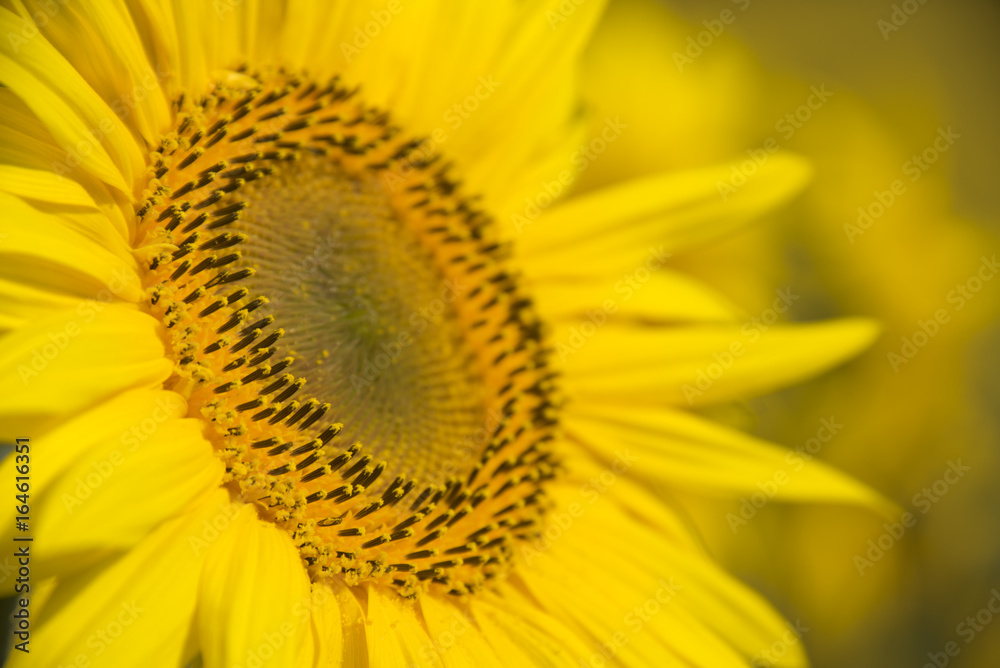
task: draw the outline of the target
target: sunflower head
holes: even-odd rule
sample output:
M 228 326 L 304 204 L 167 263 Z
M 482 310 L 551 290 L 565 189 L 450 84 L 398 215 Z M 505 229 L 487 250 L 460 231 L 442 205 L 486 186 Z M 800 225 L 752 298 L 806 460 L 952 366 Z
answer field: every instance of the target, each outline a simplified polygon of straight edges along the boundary
M 871 340 L 868 323 L 784 328 L 747 342 L 726 374 L 691 400 L 684 389 L 747 331 L 738 309 L 672 267 L 672 254 L 738 227 L 797 191 L 809 170 L 800 160 L 775 154 L 738 188 L 719 191 L 734 166 L 658 175 L 554 201 L 608 146 L 587 140 L 575 84 L 576 60 L 600 13 L 599 3 L 422 3 L 394 13 L 363 3 L 78 2 L 39 19 L 45 3 L 0 10 L 0 35 L 34 30 L 32 38 L 0 45 L 0 170 L 7 237 L 0 247 L 0 326 L 8 331 L 0 361 L 1 413 L 35 430 L 40 507 L 34 571 L 44 583 L 36 660 L 51 666 L 92 658 L 91 626 L 117 623 L 117 600 L 134 601 L 147 612 L 100 654 L 115 665 L 250 665 L 269 651 L 281 665 L 563 665 L 613 659 L 626 664 L 739 665 L 785 630 L 779 616 L 708 560 L 660 489 L 740 494 L 784 461 L 784 453 L 684 410 L 735 399 L 830 366 Z M 874 504 L 871 493 L 812 462 L 782 494 Z M 607 642 L 647 603 L 659 612 L 607 655 Z M 72 343 L 10 388 L 54 333 Z M 73 487 L 95 471 L 112 471 L 84 494 Z M 380 28 L 356 43 L 373 16 Z
M 541 485 L 557 470 L 551 449 L 553 375 L 548 369 L 539 320 L 503 258 L 507 251 L 485 215 L 451 178 L 437 156 L 419 155 L 422 144 L 391 124 L 388 114 L 364 104 L 357 90 L 280 72 L 270 77 L 241 69 L 241 86 L 217 86 L 205 97 L 177 99 L 177 128 L 162 138 L 148 158 L 149 169 L 138 210 L 136 253 L 146 261 L 147 309 L 165 325 L 174 371 L 164 386 L 188 398 L 190 412 L 211 424 L 211 441 L 225 462 L 230 490 L 292 536 L 313 579 L 342 574 L 350 585 L 366 579 L 393 584 L 409 595 L 427 582 L 459 595 L 504 572 L 513 556 L 512 539 L 535 532 L 545 504 Z

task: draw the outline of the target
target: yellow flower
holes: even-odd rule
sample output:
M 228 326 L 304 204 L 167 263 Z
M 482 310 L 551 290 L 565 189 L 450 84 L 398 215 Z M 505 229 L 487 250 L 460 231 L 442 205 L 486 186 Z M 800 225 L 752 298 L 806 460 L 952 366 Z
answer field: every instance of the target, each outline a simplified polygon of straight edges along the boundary
M 672 267 L 672 255 L 739 227 L 795 194 L 809 175 L 804 161 L 779 153 L 731 194 L 717 190 L 730 165 L 658 175 L 565 199 L 562 195 L 629 127 L 610 117 L 590 137 L 578 112 L 575 65 L 601 10 L 598 3 L 445 5 L 441 3 L 150 2 L 34 3 L 1 12 L 0 162 L 3 211 L 0 385 L 5 430 L 27 439 L 25 460 L 5 459 L 3 477 L 30 476 L 29 513 L 5 507 L 4 536 L 12 540 L 17 513 L 27 517 L 31 557 L 30 634 L 9 665 L 489 665 L 742 665 L 782 642 L 780 665 L 802 665 L 802 646 L 765 602 L 712 563 L 679 514 L 654 488 L 728 497 L 751 492 L 787 453 L 686 410 L 762 393 L 829 368 L 872 342 L 876 328 L 864 320 L 773 327 L 761 338 L 724 299 Z M 887 510 L 880 496 L 812 461 L 775 492 L 788 499 L 845 501 Z

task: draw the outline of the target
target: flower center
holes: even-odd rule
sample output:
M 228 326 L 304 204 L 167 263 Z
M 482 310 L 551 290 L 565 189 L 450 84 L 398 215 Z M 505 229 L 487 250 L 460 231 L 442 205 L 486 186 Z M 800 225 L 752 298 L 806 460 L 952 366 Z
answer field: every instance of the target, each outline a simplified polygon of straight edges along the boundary
M 442 482 L 440 472 L 462 444 L 473 444 L 476 429 L 486 421 L 484 389 L 475 356 L 465 339 L 454 303 L 472 283 L 453 283 L 443 278 L 417 235 L 398 220 L 376 176 L 368 174 L 356 179 L 324 157 L 308 156 L 277 171 L 273 178 L 250 183 L 239 196 L 247 205 L 245 217 L 234 226 L 249 237 L 238 265 L 256 270 L 242 283 L 252 294 L 275 295 L 254 317 L 271 317 L 286 330 L 281 343 L 308 381 L 310 392 L 337 406 L 339 415 L 350 416 L 338 438 L 349 443 L 360 441 L 369 455 L 391 461 L 380 482 L 404 472 L 419 482 Z
M 351 586 L 365 579 L 393 584 L 407 596 L 436 585 L 455 595 L 474 591 L 510 568 L 513 541 L 536 533 L 546 504 L 541 486 L 557 470 L 549 446 L 554 424 L 553 381 L 533 310 L 504 262 L 505 245 L 493 236 L 493 226 L 418 142 L 403 138 L 384 113 L 365 106 L 336 82 L 323 86 L 281 74 L 266 77 L 245 72 L 252 86 L 215 88 L 204 100 L 178 100 L 178 126 L 151 155 L 147 187 L 138 210 L 137 254 L 145 260 L 149 310 L 164 323 L 175 370 L 166 386 L 188 397 L 191 414 L 207 421 L 209 436 L 227 466 L 227 483 L 234 494 L 292 536 L 313 579 L 340 575 Z

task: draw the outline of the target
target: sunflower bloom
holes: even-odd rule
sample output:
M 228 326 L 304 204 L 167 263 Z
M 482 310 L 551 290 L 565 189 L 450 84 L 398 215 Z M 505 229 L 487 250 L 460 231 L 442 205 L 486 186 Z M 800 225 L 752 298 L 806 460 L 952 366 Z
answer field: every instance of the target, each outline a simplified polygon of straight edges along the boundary
M 720 497 L 755 492 L 784 460 L 786 452 L 686 411 L 762 393 L 832 367 L 872 342 L 876 328 L 864 321 L 760 327 L 715 293 L 669 267 L 672 256 L 741 226 L 795 194 L 809 175 L 805 162 L 776 154 L 733 192 L 718 191 L 738 165 L 657 175 L 566 199 L 571 184 L 628 126 L 627 119 L 608 118 L 597 137 L 587 136 L 574 85 L 577 60 L 599 15 L 599 3 L 483 4 L 149 2 L 16 3 L 0 12 L 0 160 L 3 227 L 0 314 L 4 430 L 31 441 L 31 654 L 15 649 L 9 665 L 329 666 L 462 665 L 745 665 L 766 650 L 778 665 L 802 665 L 802 642 L 768 604 L 711 563 L 682 515 L 663 500 L 672 489 Z M 773 494 L 885 507 L 877 494 L 812 461 Z M 15 533 L 14 509 L 4 507 L 6 539 Z M 2 474 L 16 476 L 14 457 L 7 457 Z

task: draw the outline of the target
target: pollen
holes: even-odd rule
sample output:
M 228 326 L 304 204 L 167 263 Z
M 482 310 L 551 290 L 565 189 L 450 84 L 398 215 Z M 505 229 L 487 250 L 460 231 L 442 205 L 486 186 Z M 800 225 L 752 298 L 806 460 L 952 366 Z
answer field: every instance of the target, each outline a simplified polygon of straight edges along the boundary
M 508 247 L 437 155 L 393 125 L 387 113 L 365 105 L 359 94 L 334 80 L 323 84 L 286 73 L 242 72 L 253 87 L 218 87 L 202 100 L 177 99 L 177 126 L 153 152 L 137 215 L 148 310 L 163 323 L 174 371 L 166 386 L 188 398 L 191 415 L 207 421 L 210 440 L 227 467 L 226 483 L 232 494 L 290 535 L 314 581 L 338 576 L 351 586 L 367 580 L 392 585 L 408 598 L 434 587 L 461 597 L 506 574 L 516 561 L 515 541 L 536 536 L 546 508 L 545 483 L 560 471 L 551 446 L 556 422 L 556 377 L 549 367 L 543 327 L 506 260 Z

